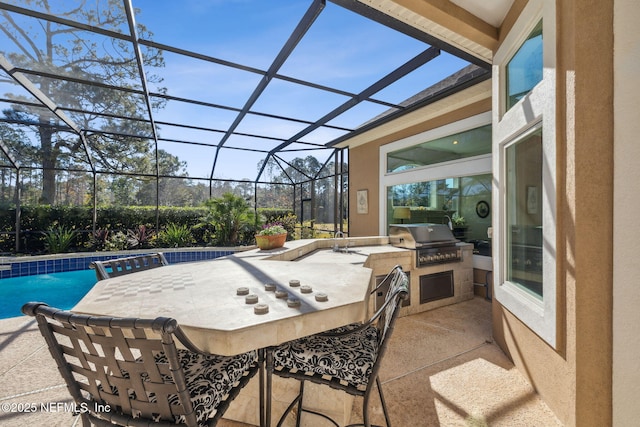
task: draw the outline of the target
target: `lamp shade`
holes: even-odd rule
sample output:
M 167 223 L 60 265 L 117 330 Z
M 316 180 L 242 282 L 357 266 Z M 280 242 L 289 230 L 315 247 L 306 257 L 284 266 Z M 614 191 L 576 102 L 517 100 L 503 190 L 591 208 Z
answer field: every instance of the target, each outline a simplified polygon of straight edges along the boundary
M 402 220 L 406 219 L 410 219 L 411 215 L 411 212 L 409 207 L 395 207 L 393 213 L 393 218 L 396 219 L 402 219 Z

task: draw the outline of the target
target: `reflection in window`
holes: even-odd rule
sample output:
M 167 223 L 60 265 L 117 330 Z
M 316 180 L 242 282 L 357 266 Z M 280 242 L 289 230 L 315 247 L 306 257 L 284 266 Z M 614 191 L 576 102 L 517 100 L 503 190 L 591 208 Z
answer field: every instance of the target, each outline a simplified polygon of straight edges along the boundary
M 491 153 L 491 146 L 492 140 L 491 129 L 491 125 L 486 125 L 481 127 L 446 136 L 399 150 L 391 152 L 387 155 L 387 172 L 399 172 L 419 167 Z
M 491 225 L 491 215 L 490 210 L 492 174 L 484 174 L 466 177 L 455 177 L 439 180 L 417 182 L 388 186 L 387 191 L 388 224 L 399 223 L 430 223 L 445 224 L 452 219 L 454 236 L 462 241 L 474 243 L 474 252 L 481 255 L 491 256 L 491 245 L 487 238 L 487 230 Z
M 542 21 L 540 21 L 527 38 L 507 65 L 506 70 L 507 102 L 506 109 L 508 110 L 533 89 L 543 79 L 543 51 L 542 28 Z
M 542 275 L 543 271 L 542 250 L 542 170 L 542 128 L 537 130 L 506 148 L 506 207 L 507 271 L 506 279 L 520 287 L 537 298 L 542 298 Z

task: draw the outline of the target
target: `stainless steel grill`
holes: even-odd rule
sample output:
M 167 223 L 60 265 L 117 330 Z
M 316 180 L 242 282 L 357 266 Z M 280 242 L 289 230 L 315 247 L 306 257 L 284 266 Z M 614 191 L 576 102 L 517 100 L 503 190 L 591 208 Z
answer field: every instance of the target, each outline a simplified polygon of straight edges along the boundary
M 462 250 L 456 245 L 459 241 L 453 235 L 450 229 L 444 224 L 421 223 L 417 224 L 390 224 L 389 233 L 390 242 L 393 246 L 416 250 L 416 267 L 443 263 L 458 262 L 462 260 Z

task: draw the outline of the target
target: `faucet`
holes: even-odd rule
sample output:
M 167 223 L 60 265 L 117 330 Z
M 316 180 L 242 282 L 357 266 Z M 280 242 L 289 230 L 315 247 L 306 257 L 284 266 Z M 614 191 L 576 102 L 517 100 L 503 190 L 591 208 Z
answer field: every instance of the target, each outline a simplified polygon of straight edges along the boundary
M 453 230 L 452 220 L 450 216 L 448 215 L 444 215 L 444 217 L 448 219 L 448 220 L 447 224 L 450 230 Z
M 344 233 L 341 231 L 339 230 L 335 232 L 334 237 L 334 241 L 333 250 L 334 252 L 338 252 L 339 250 L 339 246 L 337 240 L 338 236 L 341 236 L 344 241 Z

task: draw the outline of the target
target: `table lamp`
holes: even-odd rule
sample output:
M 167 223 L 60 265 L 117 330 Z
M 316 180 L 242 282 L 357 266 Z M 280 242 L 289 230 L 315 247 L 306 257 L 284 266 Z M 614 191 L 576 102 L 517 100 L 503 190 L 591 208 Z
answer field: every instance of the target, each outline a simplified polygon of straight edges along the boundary
M 405 219 L 410 219 L 411 217 L 411 212 L 409 207 L 395 207 L 393 213 L 393 219 L 396 220 L 400 220 L 403 225 Z

